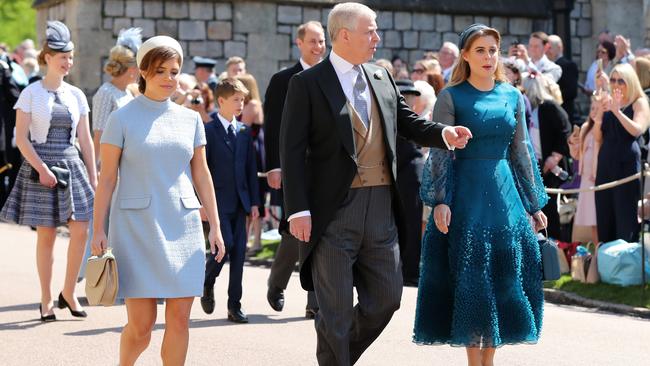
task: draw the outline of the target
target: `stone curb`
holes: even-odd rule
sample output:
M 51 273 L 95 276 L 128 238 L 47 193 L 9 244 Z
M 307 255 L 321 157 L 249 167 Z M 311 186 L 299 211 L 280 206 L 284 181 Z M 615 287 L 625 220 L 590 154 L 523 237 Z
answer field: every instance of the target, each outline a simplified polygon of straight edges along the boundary
M 544 288 L 544 294 L 545 300 L 551 303 L 567 305 L 575 305 L 584 307 L 597 309 L 601 311 L 638 317 L 646 319 L 650 319 L 650 309 L 606 302 L 597 300 L 590 299 L 568 292 L 555 289 L 550 289 Z

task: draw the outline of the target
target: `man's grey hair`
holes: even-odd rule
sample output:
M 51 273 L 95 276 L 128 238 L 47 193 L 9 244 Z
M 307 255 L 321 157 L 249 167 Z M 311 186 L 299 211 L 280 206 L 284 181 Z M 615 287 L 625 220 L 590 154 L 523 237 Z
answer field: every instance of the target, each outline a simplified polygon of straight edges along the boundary
M 550 35 L 548 38 L 548 43 L 553 47 L 558 49 L 562 49 L 563 47 L 563 42 L 561 38 L 557 35 Z
M 339 32 L 344 28 L 350 30 L 355 30 L 357 27 L 359 18 L 363 16 L 367 16 L 374 20 L 376 17 L 376 13 L 365 5 L 352 2 L 342 3 L 336 5 L 330 12 L 328 17 L 327 28 L 331 41 L 334 42 Z
M 456 58 L 458 58 L 460 53 L 458 47 L 455 43 L 447 41 L 443 43 L 441 49 L 443 48 L 447 48 L 451 50 L 454 54 Z

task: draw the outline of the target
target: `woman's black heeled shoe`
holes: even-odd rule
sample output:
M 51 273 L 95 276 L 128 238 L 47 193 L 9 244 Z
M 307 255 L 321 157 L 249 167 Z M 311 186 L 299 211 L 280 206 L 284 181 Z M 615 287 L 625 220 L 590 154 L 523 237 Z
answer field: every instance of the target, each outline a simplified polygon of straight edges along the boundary
M 39 304 L 39 310 L 40 320 L 43 322 L 51 322 L 56 320 L 56 318 L 55 314 L 52 314 L 44 316 L 42 312 L 42 305 Z
M 58 299 L 58 308 L 63 309 L 67 307 L 69 310 L 72 316 L 76 317 L 85 318 L 87 317 L 87 313 L 84 311 L 77 311 L 73 310 L 69 304 L 67 302 L 62 295 L 62 293 L 60 293 Z

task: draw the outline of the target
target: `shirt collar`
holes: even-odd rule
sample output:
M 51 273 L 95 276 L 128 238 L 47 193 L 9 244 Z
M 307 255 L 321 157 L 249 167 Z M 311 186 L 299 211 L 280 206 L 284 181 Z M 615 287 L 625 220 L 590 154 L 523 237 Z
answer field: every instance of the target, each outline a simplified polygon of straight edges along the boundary
M 330 53 L 330 61 L 332 64 L 336 72 L 341 75 L 345 74 L 352 70 L 355 65 L 354 65 L 335 53 L 333 49 Z
M 306 70 L 310 68 L 311 66 L 304 61 L 302 57 L 301 57 L 299 61 L 304 71 L 305 70 Z
M 227 132 L 229 126 L 232 125 L 234 133 L 236 134 L 237 132 L 237 120 L 233 117 L 232 121 L 229 121 L 222 116 L 221 114 L 217 113 L 217 116 L 223 127 L 226 131 Z

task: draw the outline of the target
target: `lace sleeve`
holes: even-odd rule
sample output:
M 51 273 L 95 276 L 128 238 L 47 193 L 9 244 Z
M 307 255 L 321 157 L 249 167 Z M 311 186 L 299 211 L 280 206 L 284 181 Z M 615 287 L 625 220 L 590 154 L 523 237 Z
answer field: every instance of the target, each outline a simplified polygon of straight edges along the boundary
M 523 96 L 520 95 L 516 115 L 517 123 L 513 139 L 510 145 L 508 158 L 518 192 L 525 209 L 529 214 L 533 214 L 545 206 L 548 200 L 537 163 L 532 145 L 528 136 L 525 120 L 525 110 Z
M 427 205 L 434 207 L 439 204 L 443 204 L 450 205 L 452 197 L 452 172 L 453 152 L 445 149 L 431 148 L 424 168 L 423 177 L 423 181 L 420 190 L 420 194 L 423 202 Z M 433 113 L 433 121 L 452 126 L 455 124 L 455 115 L 453 102 L 451 94 L 447 90 L 443 90 L 439 95 L 436 102 Z

